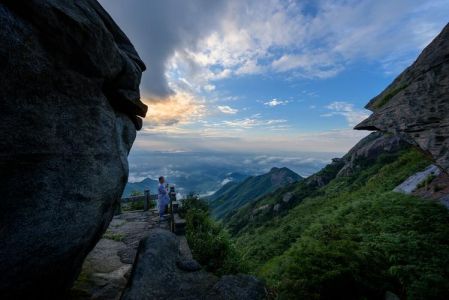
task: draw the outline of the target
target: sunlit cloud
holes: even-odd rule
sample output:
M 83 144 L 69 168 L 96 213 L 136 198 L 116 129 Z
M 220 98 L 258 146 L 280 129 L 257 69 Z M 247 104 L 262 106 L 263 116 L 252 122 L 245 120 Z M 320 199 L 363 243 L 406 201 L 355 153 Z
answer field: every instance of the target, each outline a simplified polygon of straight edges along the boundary
M 161 100 L 156 100 L 149 98 L 143 100 L 149 107 L 145 122 L 146 127 L 157 127 L 160 129 L 166 129 L 171 126 L 178 126 L 196 121 L 205 115 L 205 104 L 197 99 L 196 96 L 187 92 L 178 92 Z

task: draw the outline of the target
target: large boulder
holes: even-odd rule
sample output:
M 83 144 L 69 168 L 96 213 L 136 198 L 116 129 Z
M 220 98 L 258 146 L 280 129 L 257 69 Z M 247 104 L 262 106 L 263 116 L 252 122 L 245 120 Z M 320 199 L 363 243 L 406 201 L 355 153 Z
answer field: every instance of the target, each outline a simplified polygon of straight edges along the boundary
M 140 129 L 147 107 L 140 101 L 139 88 L 141 74 L 145 67 L 129 40 L 95 0 L 5 0 L 0 2 L 0 110 L 2 114 L 0 121 L 0 196 L 0 299 L 16 298 L 31 294 L 36 298 L 45 295 L 59 295 L 69 288 L 79 272 L 82 262 L 106 229 L 113 215 L 113 206 L 122 194 L 128 175 L 127 156 L 136 135 L 136 129 Z
M 418 146 L 433 157 L 437 165 L 449 172 L 449 39 L 449 25 L 447 25 L 439 35 L 426 47 L 417 60 L 393 81 L 386 89 L 367 104 L 366 108 L 374 112 L 371 116 L 359 124 L 354 128 L 366 130 L 378 130 L 399 135 L 409 142 Z

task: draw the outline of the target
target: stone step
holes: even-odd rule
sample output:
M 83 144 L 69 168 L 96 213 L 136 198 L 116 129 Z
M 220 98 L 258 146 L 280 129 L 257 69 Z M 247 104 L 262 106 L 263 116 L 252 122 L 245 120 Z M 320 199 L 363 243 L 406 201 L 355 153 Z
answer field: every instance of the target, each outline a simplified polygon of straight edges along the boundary
M 187 240 L 185 236 L 178 236 L 179 244 L 179 252 L 181 257 L 185 259 L 193 259 L 193 257 L 189 246 Z

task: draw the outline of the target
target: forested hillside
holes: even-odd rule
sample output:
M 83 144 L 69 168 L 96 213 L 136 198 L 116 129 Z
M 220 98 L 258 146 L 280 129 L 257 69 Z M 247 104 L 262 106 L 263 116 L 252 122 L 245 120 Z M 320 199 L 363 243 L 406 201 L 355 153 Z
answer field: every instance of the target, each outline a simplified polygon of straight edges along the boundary
M 238 210 L 239 208 L 248 203 L 256 200 L 260 197 L 279 188 L 293 183 L 302 180 L 302 177 L 289 169 L 284 167 L 285 168 L 272 168 L 268 173 L 257 176 L 250 177 L 239 183 L 233 182 L 229 182 L 214 194 L 208 198 L 210 208 L 213 215 L 217 218 L 222 218 L 231 212 Z
M 412 196 L 392 192 L 393 188 L 415 172 L 423 170 L 430 163 L 429 159 L 416 149 L 405 145 L 393 137 L 385 137 L 375 133 L 363 140 L 342 159 L 336 160 L 314 176 L 298 183 L 276 191 L 243 208 L 231 217 L 227 218 L 225 223 L 252 272 L 265 279 L 280 298 L 327 299 L 382 299 L 388 291 L 403 298 L 414 299 L 444 299 L 449 297 L 449 285 L 447 281 L 449 274 L 449 213 L 442 205 Z

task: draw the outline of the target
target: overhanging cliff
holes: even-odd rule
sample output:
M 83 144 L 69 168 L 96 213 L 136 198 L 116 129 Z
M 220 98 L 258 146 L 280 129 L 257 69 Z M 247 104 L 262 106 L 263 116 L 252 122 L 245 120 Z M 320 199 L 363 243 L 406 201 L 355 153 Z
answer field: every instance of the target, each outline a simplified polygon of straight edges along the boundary
M 449 172 L 449 39 L 449 25 L 447 25 L 439 35 L 425 48 L 416 61 L 395 79 L 386 89 L 367 104 L 366 108 L 374 112 L 371 116 L 359 124 L 354 128 L 361 130 L 377 130 L 397 134 L 409 142 L 416 145 L 432 156 L 438 166 Z

